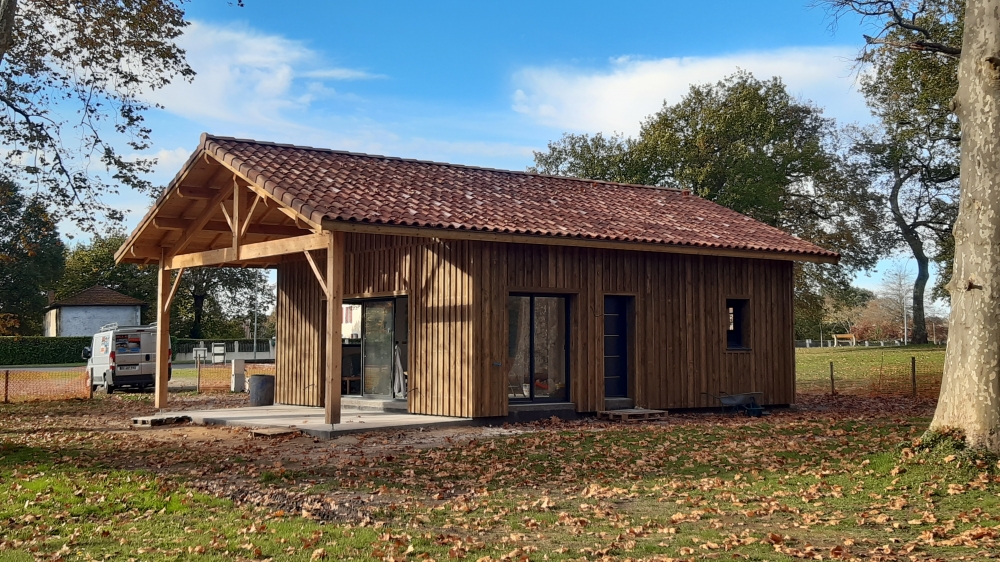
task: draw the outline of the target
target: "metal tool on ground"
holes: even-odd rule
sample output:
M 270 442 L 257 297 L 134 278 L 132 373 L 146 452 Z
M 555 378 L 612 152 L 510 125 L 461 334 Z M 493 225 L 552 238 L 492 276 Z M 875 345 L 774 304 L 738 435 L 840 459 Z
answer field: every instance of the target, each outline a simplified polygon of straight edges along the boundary
M 666 418 L 668 412 L 661 410 L 642 409 L 634 408 L 630 409 L 599 411 L 597 414 L 598 419 L 614 421 L 645 421 L 660 420 Z

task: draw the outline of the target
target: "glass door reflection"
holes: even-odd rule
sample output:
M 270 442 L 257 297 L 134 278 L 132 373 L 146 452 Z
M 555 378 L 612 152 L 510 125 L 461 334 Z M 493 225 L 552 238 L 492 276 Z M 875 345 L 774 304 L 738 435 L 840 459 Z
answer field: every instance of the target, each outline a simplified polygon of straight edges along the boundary
M 551 296 L 513 295 L 508 298 L 509 344 L 508 399 L 513 400 L 529 400 L 568 401 L 568 342 L 567 301 L 565 297 Z

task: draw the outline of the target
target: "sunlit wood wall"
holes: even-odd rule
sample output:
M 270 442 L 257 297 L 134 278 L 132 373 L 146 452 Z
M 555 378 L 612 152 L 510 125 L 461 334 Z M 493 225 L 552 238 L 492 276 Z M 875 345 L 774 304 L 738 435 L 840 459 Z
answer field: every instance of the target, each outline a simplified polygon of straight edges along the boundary
M 793 295 L 791 262 L 707 256 L 359 234 L 346 235 L 345 298 L 409 295 L 409 410 L 414 413 L 472 417 L 507 415 L 507 295 L 512 292 L 535 292 L 567 295 L 570 308 L 570 383 L 572 400 L 580 413 L 603 409 L 603 299 L 607 294 L 632 296 L 634 303 L 630 329 L 633 343 L 630 392 L 637 406 L 652 408 L 691 408 L 717 405 L 703 393 L 763 391 L 765 404 L 790 404 L 794 399 Z M 304 261 L 289 261 L 279 266 L 278 295 L 277 399 L 284 403 L 320 405 L 322 396 L 318 362 L 305 356 L 317 353 L 321 295 L 318 284 Z M 750 298 L 750 351 L 726 351 L 726 298 Z

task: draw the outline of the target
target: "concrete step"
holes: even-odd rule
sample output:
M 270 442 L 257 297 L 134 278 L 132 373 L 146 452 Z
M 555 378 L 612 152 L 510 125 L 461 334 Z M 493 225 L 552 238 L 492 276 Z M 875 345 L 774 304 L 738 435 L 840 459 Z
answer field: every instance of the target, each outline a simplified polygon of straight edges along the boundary
M 341 396 L 341 409 L 345 410 L 373 412 L 407 413 L 408 409 L 407 400 L 402 400 Z

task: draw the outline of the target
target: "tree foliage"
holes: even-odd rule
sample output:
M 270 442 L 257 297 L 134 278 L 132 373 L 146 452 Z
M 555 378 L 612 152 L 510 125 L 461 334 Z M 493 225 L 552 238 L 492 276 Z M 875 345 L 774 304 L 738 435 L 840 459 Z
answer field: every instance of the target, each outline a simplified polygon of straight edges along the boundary
M 275 300 L 274 286 L 268 283 L 266 273 L 258 269 L 224 268 L 197 268 L 185 271 L 181 279 L 181 286 L 177 295 L 171 321 L 172 332 L 182 337 L 197 338 L 213 337 L 226 338 L 236 338 L 247 337 L 253 321 L 254 311 L 258 312 L 258 325 L 262 327 Z
M 739 72 L 715 84 L 695 85 L 677 104 L 667 104 L 644 122 L 638 137 L 567 134 L 535 155 L 535 172 L 685 189 L 842 254 L 840 266 L 797 265 L 796 280 L 797 331 L 802 334 L 817 332 L 825 314 L 825 294 L 848 289 L 852 271 L 874 268 L 885 246 L 880 196 L 871 192 L 863 161 L 851 155 L 845 146 L 847 139 L 819 108 L 791 96 L 780 79 L 759 80 L 747 72 Z
M 46 290 L 53 288 L 62 273 L 64 264 L 64 246 L 60 239 L 55 222 L 38 196 L 25 197 L 15 183 L 8 181 L 0 181 L 0 324 L 6 335 L 40 335 L 42 331 L 42 319 L 47 302 Z
M 141 300 L 150 305 L 142 310 L 142 322 L 147 323 L 155 321 L 155 305 L 157 297 L 157 267 L 134 264 L 115 264 L 114 254 L 126 239 L 126 235 L 118 230 L 105 235 L 95 234 L 90 242 L 77 244 L 67 254 L 65 271 L 56 289 L 56 298 L 61 299 L 70 297 L 95 285 L 101 285 L 121 293 Z
M 45 192 L 57 219 L 68 218 L 90 232 L 106 220 L 121 220 L 121 209 L 103 198 L 117 194 L 120 185 L 151 195 L 152 186 L 142 177 L 154 163 L 150 158 L 133 158 L 150 147 L 150 130 L 143 118 L 150 106 L 143 98 L 144 93 L 163 87 L 176 77 L 191 78 L 194 74 L 185 61 L 184 53 L 174 42 L 186 24 L 180 0 L 77 0 L 58 2 L 46 0 L 6 0 L 0 8 L 0 50 L 5 47 L 3 30 L 10 29 L 10 42 L 0 55 L 0 141 L 9 148 L 0 161 L 0 174 L 35 185 Z
M 928 0 L 921 2 L 847 2 L 836 0 L 830 4 L 836 9 L 856 9 L 864 16 L 881 22 L 880 34 L 867 38 L 867 46 L 858 61 L 866 70 L 860 77 L 862 93 L 879 124 L 872 130 L 863 132 L 857 140 L 856 152 L 867 160 L 873 184 L 886 201 L 885 212 L 893 231 L 892 247 L 905 250 L 914 257 L 918 269 L 911 292 L 913 314 L 917 321 L 913 336 L 915 343 L 926 343 L 927 335 L 923 328 L 925 296 L 931 260 L 937 263 L 940 274 L 932 296 L 946 299 L 945 283 L 950 279 L 954 244 L 951 230 L 958 210 L 960 127 L 951 105 L 958 87 L 957 68 L 959 50 L 950 46 L 961 44 L 964 19 L 964 3 L 954 0 Z
M 274 287 L 268 284 L 266 274 L 260 270 L 225 268 L 199 268 L 185 271 L 171 309 L 171 334 L 177 337 L 212 338 L 241 338 L 247 336 L 245 328 L 251 320 L 256 305 L 262 326 L 269 308 L 274 304 Z M 114 232 L 105 236 L 95 235 L 91 242 L 78 244 L 67 255 L 65 273 L 58 284 L 57 297 L 64 298 L 98 284 L 147 302 L 150 306 L 143 311 L 143 322 L 155 322 L 158 284 L 156 267 L 134 264 L 115 264 L 114 253 L 127 239 L 123 232 Z

